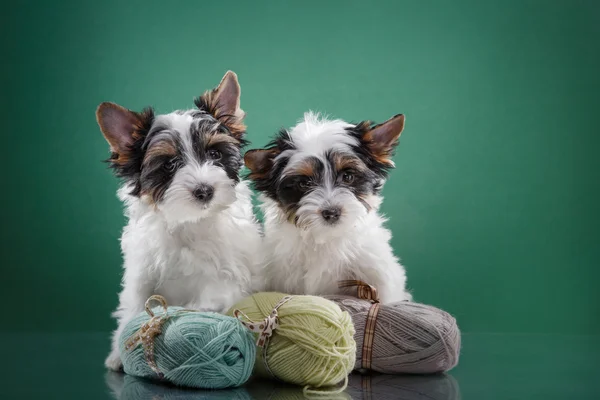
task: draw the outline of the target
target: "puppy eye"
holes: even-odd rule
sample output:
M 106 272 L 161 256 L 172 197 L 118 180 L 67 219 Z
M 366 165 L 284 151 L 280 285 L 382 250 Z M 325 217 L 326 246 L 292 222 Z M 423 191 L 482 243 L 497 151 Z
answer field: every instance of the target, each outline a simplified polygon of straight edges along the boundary
M 222 153 L 218 150 L 214 149 L 210 149 L 208 152 L 209 157 L 214 160 L 218 160 L 221 159 L 222 155 Z
M 173 158 L 163 164 L 163 168 L 167 171 L 169 172 L 173 172 L 177 169 L 179 162 L 180 161 L 176 158 Z
M 310 185 L 310 181 L 308 179 L 304 178 L 297 181 L 297 185 L 299 189 L 303 190 L 303 191 L 308 189 Z
M 351 184 L 353 182 L 355 178 L 354 174 L 350 171 L 345 171 L 342 175 L 342 181 L 347 184 Z

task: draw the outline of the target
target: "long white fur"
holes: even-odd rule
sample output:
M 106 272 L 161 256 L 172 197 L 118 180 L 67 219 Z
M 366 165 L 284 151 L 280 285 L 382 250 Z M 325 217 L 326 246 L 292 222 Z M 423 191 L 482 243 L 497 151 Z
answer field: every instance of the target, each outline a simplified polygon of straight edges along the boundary
M 319 295 L 342 293 L 336 282 L 343 279 L 360 279 L 376 287 L 383 303 L 411 300 L 412 296 L 406 289 L 405 271 L 390 246 L 391 232 L 383 226 L 386 220 L 378 212 L 383 197 L 372 194 L 367 200 L 371 208 L 369 212 L 349 190 L 335 186 L 330 181 L 302 198 L 297 213 L 298 221 L 297 225 L 292 224 L 275 201 L 263 195 L 261 199 L 265 222 L 264 229 L 265 235 L 264 244 L 267 260 L 263 271 L 266 281 L 266 289 L 285 293 Z M 344 134 L 344 129 L 351 125 L 343 121 L 322 119 L 312 113 L 307 113 L 302 121 L 288 132 L 295 146 L 290 163 L 294 163 L 308 156 L 321 157 L 326 166 L 324 155 L 329 150 L 352 152 L 351 146 L 357 140 Z M 321 219 L 320 210 L 329 205 L 342 206 L 342 216 L 338 224 L 332 226 Z M 282 153 L 279 157 L 291 155 Z
M 183 168 L 178 170 L 162 201 L 155 206 L 145 197 L 139 198 L 128 194 L 132 188 L 125 186 L 119 190 L 119 198 L 124 202 L 128 221 L 121 238 L 121 245 L 124 258 L 124 273 L 118 308 L 113 315 L 117 318 L 118 327 L 113 335 L 112 350 L 105 363 L 108 368 L 116 370 L 121 367 L 118 346 L 119 336 L 130 319 L 144 310 L 145 301 L 153 294 L 163 295 L 171 305 L 200 310 L 223 312 L 242 298 L 261 288 L 261 282 L 257 279 L 258 259 L 261 240 L 258 224 L 253 213 L 250 190 L 246 182 L 233 183 L 221 168 L 207 163 L 197 163 L 191 155 Z M 188 132 L 192 119 L 189 115 L 173 113 L 161 117 L 184 141 L 185 153 L 193 151 L 183 132 Z M 193 197 L 190 191 L 200 183 L 210 184 L 216 188 L 214 198 L 208 206 L 202 206 Z

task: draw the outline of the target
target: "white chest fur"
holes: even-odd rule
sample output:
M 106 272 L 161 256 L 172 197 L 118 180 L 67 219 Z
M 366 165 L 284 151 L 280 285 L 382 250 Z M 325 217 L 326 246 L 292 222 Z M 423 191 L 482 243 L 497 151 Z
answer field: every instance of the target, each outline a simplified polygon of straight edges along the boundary
M 141 292 L 162 294 L 170 304 L 198 309 L 222 311 L 252 291 L 252 280 L 257 264 L 256 250 L 260 244 L 258 225 L 254 219 L 248 191 L 245 185 L 238 192 L 238 200 L 227 209 L 217 215 L 194 222 L 190 222 L 171 227 L 159 212 L 144 204 L 129 204 L 128 210 L 129 222 L 122 235 L 122 248 L 125 260 L 125 281 L 140 280 Z
M 386 303 L 411 299 L 411 295 L 405 290 L 406 277 L 404 269 L 395 256 L 390 245 L 391 233 L 383 225 L 384 220 L 377 213 L 372 213 L 342 236 L 334 237 L 324 243 L 318 243 L 302 234 L 301 230 L 294 225 L 276 216 L 276 211 L 266 209 L 265 234 L 265 246 L 268 256 L 264 273 L 266 280 L 267 290 L 273 290 L 287 293 L 321 295 L 341 293 L 337 286 L 337 281 L 345 279 L 359 279 L 377 287 L 382 301 Z

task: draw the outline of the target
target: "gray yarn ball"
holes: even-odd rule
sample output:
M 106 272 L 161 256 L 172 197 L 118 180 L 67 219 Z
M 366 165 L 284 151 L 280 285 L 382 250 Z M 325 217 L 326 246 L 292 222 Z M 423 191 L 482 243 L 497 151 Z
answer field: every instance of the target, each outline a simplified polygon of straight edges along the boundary
M 412 302 L 400 302 L 381 306 L 378 314 L 373 344 L 372 363 L 371 370 L 387 374 L 407 373 L 414 374 L 422 374 L 448 371 L 458 364 L 461 342 L 460 331 L 454 318 L 446 312 L 435 307 Z M 324 296 L 337 303 L 342 309 L 350 313 L 355 326 L 355 339 L 357 343 L 357 352 L 355 369 L 361 369 L 365 322 L 372 303 L 368 301 L 349 296 L 339 295 Z

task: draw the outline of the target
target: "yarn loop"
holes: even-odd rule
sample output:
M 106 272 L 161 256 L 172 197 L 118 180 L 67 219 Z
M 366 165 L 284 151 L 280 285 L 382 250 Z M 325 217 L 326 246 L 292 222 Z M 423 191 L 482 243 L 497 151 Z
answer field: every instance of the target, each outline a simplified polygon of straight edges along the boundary
M 272 336 L 274 330 L 279 327 L 278 308 L 286 302 L 290 300 L 293 296 L 286 296 L 280 300 L 271 313 L 261 321 L 253 321 L 242 311 L 237 309 L 233 311 L 234 316 L 242 322 L 242 324 L 252 332 L 259 333 L 256 345 L 262 348 L 266 346 L 270 337 Z M 247 321 L 240 320 L 243 316 Z

